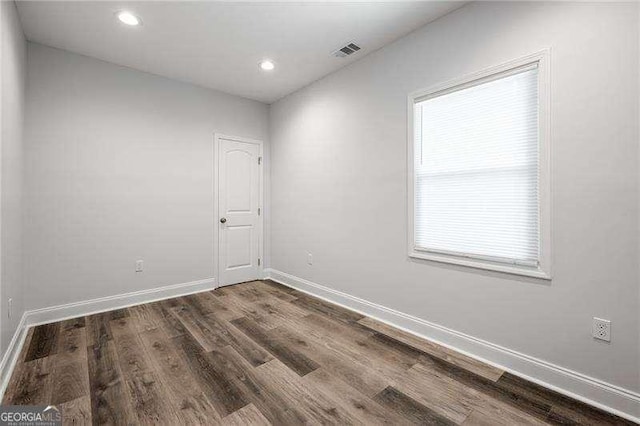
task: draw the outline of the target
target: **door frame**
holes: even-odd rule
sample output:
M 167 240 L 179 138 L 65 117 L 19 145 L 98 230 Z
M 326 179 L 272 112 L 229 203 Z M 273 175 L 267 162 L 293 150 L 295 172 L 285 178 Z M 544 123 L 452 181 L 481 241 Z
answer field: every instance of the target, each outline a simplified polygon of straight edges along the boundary
M 264 197 L 265 164 L 264 151 L 264 144 L 262 140 L 253 139 L 235 136 L 219 133 L 214 133 L 214 145 L 213 156 L 214 174 L 213 172 L 214 206 L 214 273 L 215 281 L 214 288 L 222 287 L 220 280 L 220 245 L 219 204 L 220 206 L 219 197 L 220 196 L 219 185 L 220 181 L 219 176 L 220 170 L 219 163 L 221 158 L 220 154 L 221 140 L 227 140 L 251 144 L 258 145 L 259 149 L 259 157 L 262 158 L 258 174 L 259 180 L 259 207 L 262 211 L 258 217 L 258 251 L 261 261 L 258 267 L 258 275 L 257 279 L 264 279 L 264 214 L 265 216 Z

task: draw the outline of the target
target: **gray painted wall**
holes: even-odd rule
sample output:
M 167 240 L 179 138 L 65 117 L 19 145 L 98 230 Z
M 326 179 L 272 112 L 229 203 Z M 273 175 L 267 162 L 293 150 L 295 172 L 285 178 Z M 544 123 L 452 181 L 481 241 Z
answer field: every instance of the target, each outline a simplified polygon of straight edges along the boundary
M 637 392 L 640 388 L 638 372 L 639 347 L 638 156 L 638 4 L 481 2 L 470 4 L 339 71 L 275 103 L 271 106 L 272 262 L 273 268 L 550 362 Z M 407 95 L 411 92 L 518 58 L 551 47 L 552 145 L 552 238 L 554 280 L 550 282 L 424 261 L 412 261 L 407 258 L 406 169 Z M 594 316 L 611 319 L 613 340 L 608 344 L 591 339 L 591 321 Z M 314 265 L 307 265 L 307 252 L 313 253 Z
M 25 226 L 27 309 L 35 309 L 214 277 L 214 193 L 213 134 L 218 132 L 268 141 L 268 107 L 264 104 L 152 75 L 64 51 L 29 43 L 26 133 L 26 194 L 27 217 Z M 135 273 L 136 259 L 144 259 L 144 273 Z
M 24 310 L 23 305 L 22 242 L 23 147 L 23 128 L 25 100 L 26 43 L 15 5 L 12 1 L 0 1 L 1 31 L 1 95 L 2 102 L 0 167 L 1 171 L 0 228 L 0 250 L 1 256 L 0 273 L 0 354 L 4 354 Z M 10 297 L 13 301 L 12 316 L 8 318 L 7 301 Z

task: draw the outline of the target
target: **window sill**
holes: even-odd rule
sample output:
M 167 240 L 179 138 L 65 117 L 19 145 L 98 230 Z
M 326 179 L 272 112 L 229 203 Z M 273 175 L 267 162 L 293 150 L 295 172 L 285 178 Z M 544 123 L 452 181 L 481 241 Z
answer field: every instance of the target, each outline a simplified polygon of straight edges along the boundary
M 515 275 L 524 276 L 548 280 L 551 280 L 551 276 L 545 271 L 541 269 L 523 266 L 503 264 L 475 259 L 469 258 L 464 258 L 456 256 L 417 250 L 415 249 L 409 252 L 409 257 L 419 259 L 457 265 L 473 268 L 499 272 Z

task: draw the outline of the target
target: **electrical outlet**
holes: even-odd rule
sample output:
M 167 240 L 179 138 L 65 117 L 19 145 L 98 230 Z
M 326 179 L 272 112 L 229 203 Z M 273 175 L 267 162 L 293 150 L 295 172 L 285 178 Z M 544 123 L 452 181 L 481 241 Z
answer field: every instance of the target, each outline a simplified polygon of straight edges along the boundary
M 143 260 L 137 260 L 136 263 L 136 272 L 142 272 L 143 270 Z
M 313 255 L 310 253 L 308 253 L 307 256 L 307 261 L 308 265 L 312 265 L 313 263 Z
M 593 322 L 592 334 L 595 339 L 597 339 L 609 342 L 611 341 L 611 321 L 594 317 Z
M 7 314 L 8 318 L 11 319 L 12 315 L 12 298 L 9 298 L 8 300 L 7 307 L 8 305 Z

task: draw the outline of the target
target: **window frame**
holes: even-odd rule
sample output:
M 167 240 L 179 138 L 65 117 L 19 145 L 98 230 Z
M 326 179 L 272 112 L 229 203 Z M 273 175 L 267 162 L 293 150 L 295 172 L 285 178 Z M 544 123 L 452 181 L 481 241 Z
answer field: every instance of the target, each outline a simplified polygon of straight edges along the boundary
M 551 164 L 550 137 L 550 74 L 549 67 L 550 49 L 545 49 L 533 54 L 492 67 L 409 94 L 408 99 L 407 165 L 408 169 L 407 177 L 408 191 L 407 204 L 408 230 L 408 254 L 409 258 L 445 263 L 486 270 L 550 280 L 551 276 Z M 538 63 L 538 114 L 539 156 L 538 170 L 539 178 L 539 261 L 537 267 L 505 263 L 465 256 L 464 254 L 448 254 L 415 247 L 415 187 L 414 152 L 415 142 L 414 119 L 414 105 L 426 98 L 438 96 L 489 81 L 500 74 Z

